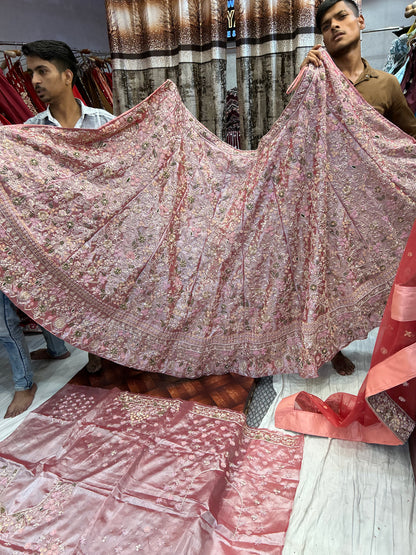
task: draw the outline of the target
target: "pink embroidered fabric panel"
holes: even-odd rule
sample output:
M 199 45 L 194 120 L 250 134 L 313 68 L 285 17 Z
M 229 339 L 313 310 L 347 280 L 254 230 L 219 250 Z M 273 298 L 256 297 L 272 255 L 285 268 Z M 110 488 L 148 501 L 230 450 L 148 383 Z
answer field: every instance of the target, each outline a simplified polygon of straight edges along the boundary
M 203 553 L 208 554 L 281 553 L 298 482 L 303 450 L 303 437 L 247 427 L 243 414 L 187 402 L 153 398 L 122 392 L 68 385 L 37 411 L 29 415 L 22 427 L 0 445 L 1 475 L 0 549 L 2 553 L 28 552 L 73 553 Z
M 326 56 L 323 68 L 308 68 L 287 109 L 254 151 L 237 151 L 204 128 L 187 110 L 169 80 L 142 103 L 96 131 L 29 126 L 0 127 L 0 242 L 3 254 L 0 263 L 0 288 L 29 316 L 69 343 L 127 366 L 186 377 L 233 372 L 253 377 L 284 373 L 299 373 L 304 377 L 316 377 L 318 368 L 351 340 L 363 337 L 378 324 L 416 211 L 416 188 L 414 182 L 416 142 L 383 118 L 366 103 Z

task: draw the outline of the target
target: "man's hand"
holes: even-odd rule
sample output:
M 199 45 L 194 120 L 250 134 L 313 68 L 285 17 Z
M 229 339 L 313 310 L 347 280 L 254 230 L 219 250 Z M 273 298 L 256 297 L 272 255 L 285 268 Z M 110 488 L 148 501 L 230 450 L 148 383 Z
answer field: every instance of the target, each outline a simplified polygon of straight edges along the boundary
M 310 63 L 311 63 L 316 67 L 320 67 L 322 64 L 322 50 L 321 52 L 322 44 L 318 44 L 312 48 L 307 55 L 303 61 L 300 67 L 300 69 L 301 69 Z
M 416 15 L 416 2 L 413 2 L 413 3 L 406 6 L 405 13 L 405 17 L 408 18 L 413 16 Z

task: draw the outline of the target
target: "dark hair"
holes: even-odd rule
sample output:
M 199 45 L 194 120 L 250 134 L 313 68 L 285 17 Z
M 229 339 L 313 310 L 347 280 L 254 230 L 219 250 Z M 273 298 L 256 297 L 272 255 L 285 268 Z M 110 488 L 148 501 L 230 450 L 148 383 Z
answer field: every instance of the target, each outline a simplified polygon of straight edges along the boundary
M 22 51 L 25 56 L 36 56 L 44 60 L 46 60 L 54 64 L 60 72 L 70 69 L 73 74 L 73 84 L 76 80 L 78 68 L 77 61 L 73 52 L 67 44 L 61 41 L 51 40 L 38 40 L 22 45 Z
M 321 32 L 321 26 L 322 20 L 325 14 L 330 8 L 341 0 L 322 0 L 324 1 L 320 4 L 316 13 L 316 26 L 319 32 Z M 351 8 L 357 17 L 359 16 L 359 9 L 357 3 L 353 0 L 343 0 L 346 4 L 350 5 Z

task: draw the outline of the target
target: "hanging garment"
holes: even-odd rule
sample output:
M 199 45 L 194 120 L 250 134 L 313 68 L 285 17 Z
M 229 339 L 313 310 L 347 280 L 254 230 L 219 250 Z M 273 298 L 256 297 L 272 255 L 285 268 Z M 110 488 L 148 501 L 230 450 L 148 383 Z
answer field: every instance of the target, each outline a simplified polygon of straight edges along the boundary
M 406 69 L 403 78 L 401 82 L 401 87 L 411 110 L 416 114 L 416 46 L 413 45 L 409 53 L 409 58 L 406 65 Z
M 46 105 L 40 100 L 34 88 L 29 74 L 23 70 L 20 58 L 17 61 L 13 62 L 11 58 L 6 55 L 5 59 L 8 69 L 6 76 L 7 79 L 13 87 L 19 94 L 31 112 L 36 113 L 46 110 Z
M 11 124 L 0 112 L 0 125 L 9 125 Z
M 31 111 L 29 109 L 19 94 L 7 80 L 2 70 L 0 68 L 0 113 L 11 123 L 22 123 L 35 114 Z
M 405 32 L 403 34 L 393 40 L 390 49 L 385 65 L 383 68 L 383 70 L 392 74 L 396 74 L 405 63 L 409 53 L 408 36 Z
M 3 555 L 19 553 L 151 554 L 216 554 L 281 553 L 298 483 L 303 451 L 303 438 L 266 430 L 251 429 L 245 425 L 245 416 L 235 412 L 178 400 L 152 398 L 113 390 L 68 385 L 35 412 L 30 413 L 24 423 L 8 438 L 0 444 L 1 477 L 0 550 Z
M 97 130 L 85 130 L 20 126 L 1 128 L 1 194 L 0 237 L 3 254 L 0 264 L 0 287 L 23 311 L 54 334 L 81 348 L 130 367 L 188 377 L 233 372 L 252 377 L 294 372 L 310 378 L 345 345 L 379 325 L 388 294 L 416 212 L 415 164 L 416 142 L 377 113 L 346 80 L 326 54 L 323 68 L 308 68 L 287 110 L 263 139 L 257 151 L 239 151 L 227 145 L 201 125 L 184 106 L 173 83 L 167 82 L 139 105 Z
M 30 81 L 29 76 L 23 77 L 23 70 L 21 66 L 20 60 L 13 62 L 11 57 L 6 54 L 5 59 L 8 69 L 7 73 L 5 75 L 6 78 L 12 86 L 14 90 L 18 93 L 25 104 L 30 111 L 35 114 L 37 110 L 28 90 L 26 84 L 26 80 Z M 33 93 L 37 96 L 37 95 L 33 89 Z M 16 123 L 20 123 L 20 119 L 19 121 Z
M 224 109 L 224 127 L 226 135 L 225 141 L 232 146 L 236 148 L 240 148 L 240 122 L 238 100 L 238 93 L 236 87 L 227 91 Z
M 96 62 L 88 57 L 83 57 L 81 62 L 78 67 L 78 77 L 77 84 L 80 88 L 81 95 L 87 93 L 86 97 L 89 101 L 89 105 L 93 107 L 98 107 L 112 113 L 113 109 L 112 93 L 102 72 L 102 70 L 97 67 Z
M 111 108 L 113 107 L 113 97 L 111 88 L 109 86 L 103 71 L 102 68 L 94 67 L 91 73 L 94 80 L 96 84 L 98 90 L 100 91 Z
M 415 426 L 416 416 L 416 226 L 415 222 L 399 267 L 378 334 L 369 373 L 363 383 L 357 396 L 337 392 L 324 401 L 311 394 L 303 392 L 286 398 L 278 405 L 275 416 L 275 422 L 277 427 L 310 434 L 373 443 L 396 445 L 407 441 Z

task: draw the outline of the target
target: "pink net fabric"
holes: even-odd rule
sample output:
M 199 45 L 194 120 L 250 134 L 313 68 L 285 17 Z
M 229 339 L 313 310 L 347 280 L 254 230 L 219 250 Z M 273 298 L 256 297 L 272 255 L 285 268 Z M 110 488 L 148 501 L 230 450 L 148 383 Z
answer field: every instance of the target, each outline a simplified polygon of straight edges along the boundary
M 388 294 L 415 215 L 416 197 L 414 178 L 416 142 L 377 113 L 359 95 L 326 55 L 323 68 L 308 68 L 286 110 L 255 151 L 236 151 L 203 127 L 185 108 L 172 82 L 167 81 L 146 100 L 96 131 L 29 126 L 0 127 L 1 180 L 0 201 L 0 239 L 3 255 L 0 264 L 0 287 L 30 317 L 73 345 L 130 367 L 188 377 L 233 372 L 253 377 L 284 373 L 299 373 L 306 378 L 316 376 L 319 367 L 353 339 L 362 338 L 380 322 Z

